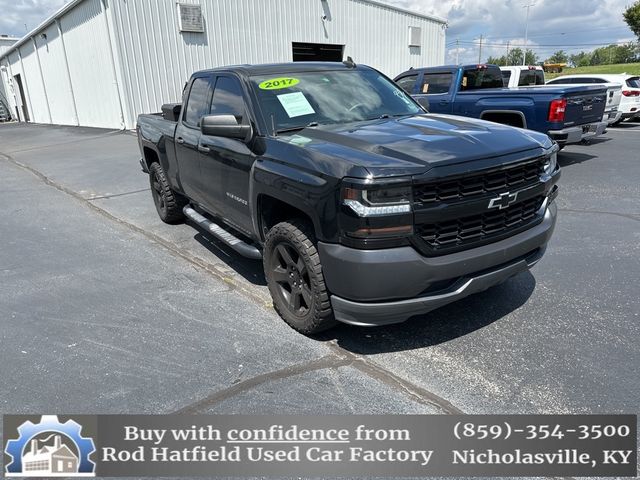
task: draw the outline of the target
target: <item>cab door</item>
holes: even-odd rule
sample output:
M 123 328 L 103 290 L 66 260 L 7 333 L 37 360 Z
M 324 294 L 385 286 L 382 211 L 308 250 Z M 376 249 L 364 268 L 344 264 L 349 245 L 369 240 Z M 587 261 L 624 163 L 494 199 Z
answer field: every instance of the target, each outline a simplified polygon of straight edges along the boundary
M 189 86 L 186 101 L 176 128 L 175 137 L 175 147 L 179 178 L 180 184 L 185 194 L 191 199 L 198 203 L 203 202 L 205 187 L 202 180 L 198 147 L 202 136 L 199 125 L 201 118 L 209 113 L 213 88 L 213 75 L 204 74 L 193 78 Z
M 223 218 L 226 222 L 247 233 L 253 230 L 251 212 L 249 206 L 249 186 L 251 169 L 256 157 L 242 140 L 214 136 L 202 135 L 199 146 L 200 156 L 200 167 L 203 181 L 207 184 L 204 203 L 209 210 Z M 210 115 L 234 115 L 239 124 L 251 124 L 242 86 L 238 78 L 232 75 L 219 74 L 216 79 L 210 111 Z
M 451 98 L 453 94 L 455 83 L 455 74 L 451 71 L 425 71 L 417 87 L 417 91 L 414 97 L 419 103 L 428 108 L 429 112 L 434 113 L 442 113 L 447 114 L 452 112 L 452 105 Z

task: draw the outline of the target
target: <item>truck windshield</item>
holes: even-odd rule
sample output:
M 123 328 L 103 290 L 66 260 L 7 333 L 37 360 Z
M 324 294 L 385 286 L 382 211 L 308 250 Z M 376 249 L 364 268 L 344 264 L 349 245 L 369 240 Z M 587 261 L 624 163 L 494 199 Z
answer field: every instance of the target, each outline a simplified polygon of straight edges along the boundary
M 461 91 L 494 88 L 503 88 L 504 86 L 502 74 L 500 69 L 496 67 L 482 67 L 480 68 L 468 68 L 464 70 L 460 88 Z
M 263 114 L 268 125 L 276 131 L 290 130 L 318 124 L 338 124 L 383 118 L 418 114 L 424 112 L 403 90 L 374 70 L 351 70 L 343 71 L 303 72 L 280 75 L 256 76 L 251 78 Z

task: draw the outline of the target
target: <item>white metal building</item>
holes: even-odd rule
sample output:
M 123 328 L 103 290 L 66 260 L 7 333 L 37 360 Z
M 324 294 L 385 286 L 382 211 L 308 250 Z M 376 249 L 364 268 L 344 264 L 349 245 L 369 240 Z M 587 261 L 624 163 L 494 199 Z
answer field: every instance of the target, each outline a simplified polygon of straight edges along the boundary
M 0 55 L 0 68 L 11 107 L 23 121 L 114 128 L 134 128 L 138 113 L 158 112 L 162 103 L 179 101 L 185 81 L 195 70 L 233 64 L 283 62 L 302 60 L 341 60 L 350 55 L 356 63 L 368 64 L 392 76 L 412 67 L 441 64 L 444 58 L 446 20 L 403 10 L 371 0 L 181 0 L 177 3 L 173 0 L 71 0 L 55 14 Z
M 5 35 L 0 35 L 0 57 L 9 49 L 19 40 L 19 38 L 9 37 L 11 36 Z
M 15 115 L 9 109 L 9 103 L 7 99 L 7 94 L 5 87 L 6 80 L 3 76 L 4 72 L 0 70 L 0 122 L 8 120 L 11 117 Z M 13 38 L 6 35 L 0 35 L 0 57 L 14 44 L 20 39 L 17 38 Z

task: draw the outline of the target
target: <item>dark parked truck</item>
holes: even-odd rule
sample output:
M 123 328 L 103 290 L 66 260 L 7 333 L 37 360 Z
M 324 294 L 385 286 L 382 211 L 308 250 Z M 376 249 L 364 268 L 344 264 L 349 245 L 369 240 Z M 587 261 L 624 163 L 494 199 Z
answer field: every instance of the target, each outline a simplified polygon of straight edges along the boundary
M 479 120 L 428 114 L 408 95 L 380 72 L 363 65 L 317 62 L 229 67 L 195 73 L 185 87 L 183 105 L 165 105 L 162 114 L 139 116 L 138 129 L 142 169 L 149 174 L 153 198 L 161 219 L 169 223 L 181 221 L 185 215 L 242 255 L 262 260 L 275 309 L 290 326 L 306 334 L 332 327 L 336 320 L 357 325 L 379 325 L 400 322 L 497 284 L 535 264 L 542 257 L 555 225 L 559 170 L 556 161 L 557 146 L 545 135 Z
M 467 65 L 463 66 L 443 66 L 408 70 L 396 77 L 395 81 L 431 112 L 472 117 L 546 133 L 561 146 L 603 134 L 607 125 L 602 119 L 606 104 L 606 86 L 536 86 L 512 88 L 504 88 L 502 73 L 497 65 Z

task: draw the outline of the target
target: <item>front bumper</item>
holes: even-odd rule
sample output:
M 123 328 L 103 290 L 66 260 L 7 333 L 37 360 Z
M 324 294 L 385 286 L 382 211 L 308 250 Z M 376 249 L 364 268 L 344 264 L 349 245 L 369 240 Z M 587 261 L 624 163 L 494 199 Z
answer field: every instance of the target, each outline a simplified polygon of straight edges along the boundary
M 549 137 L 555 141 L 560 145 L 579 143 L 584 139 L 586 139 L 601 135 L 605 132 L 608 122 L 602 121 L 600 122 L 596 122 L 589 124 L 557 130 L 552 130 L 548 132 Z
M 554 228 L 557 214 L 555 203 L 551 203 L 546 209 L 542 222 L 528 230 L 497 242 L 472 249 L 436 257 L 424 257 L 411 247 L 405 247 L 377 250 L 359 250 L 339 245 L 319 242 L 318 247 L 327 286 L 332 293 L 331 300 L 336 319 L 345 323 L 363 326 L 375 326 L 402 322 L 413 316 L 425 313 L 470 295 L 487 289 L 533 266 L 543 255 Z

